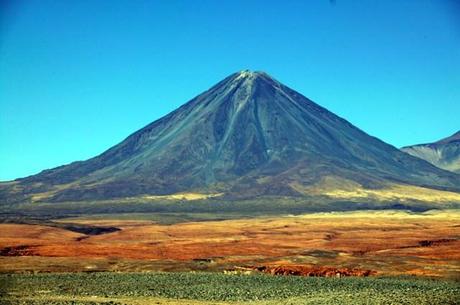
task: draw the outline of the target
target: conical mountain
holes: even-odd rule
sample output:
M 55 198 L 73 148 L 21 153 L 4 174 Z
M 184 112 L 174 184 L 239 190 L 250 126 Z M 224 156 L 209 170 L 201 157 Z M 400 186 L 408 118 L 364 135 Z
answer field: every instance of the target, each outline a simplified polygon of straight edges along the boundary
M 418 157 L 427 161 L 440 168 L 454 172 L 459 173 L 460 175 L 460 131 L 459 131 L 449 137 L 445 138 L 433 143 L 421 144 L 410 146 L 403 147 L 401 150 L 414 156 Z
M 149 194 L 154 195 L 173 194 L 183 192 L 222 193 L 229 198 L 247 198 L 264 195 L 302 196 L 312 186 L 329 181 L 357 185 L 364 188 L 383 188 L 394 183 L 415 185 L 454 190 L 460 190 L 460 176 L 440 169 L 424 161 L 409 155 L 371 136 L 262 72 L 243 71 L 231 75 L 174 111 L 134 133 L 120 143 L 95 158 L 44 171 L 39 174 L 5 184 L 2 188 L 1 195 L 7 201 L 34 199 L 50 201 L 65 201 L 130 197 Z

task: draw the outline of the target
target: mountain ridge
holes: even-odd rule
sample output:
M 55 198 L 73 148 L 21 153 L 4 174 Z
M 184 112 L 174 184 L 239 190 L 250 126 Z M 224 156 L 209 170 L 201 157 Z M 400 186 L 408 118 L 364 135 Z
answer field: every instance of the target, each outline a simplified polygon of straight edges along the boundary
M 402 147 L 401 150 L 416 157 L 423 159 L 440 168 L 460 174 L 460 131 L 458 131 L 450 136 L 431 143 L 420 144 Z

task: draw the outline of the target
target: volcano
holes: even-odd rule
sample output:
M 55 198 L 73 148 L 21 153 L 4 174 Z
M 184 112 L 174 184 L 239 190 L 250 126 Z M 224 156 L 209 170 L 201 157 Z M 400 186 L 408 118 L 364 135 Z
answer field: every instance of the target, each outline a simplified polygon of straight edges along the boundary
M 458 192 L 460 188 L 460 176 L 436 167 L 425 161 L 405 153 L 366 133 L 263 72 L 253 72 L 245 70 L 231 75 L 174 111 L 133 133 L 123 141 L 94 158 L 43 171 L 36 175 L 0 184 L 0 201 L 15 202 L 32 200 L 53 202 L 110 199 L 150 195 L 157 196 L 181 193 L 220 194 L 229 198 L 253 198 L 259 196 L 303 196 L 311 190 L 325 184 L 329 187 L 356 186 L 366 189 L 382 189 L 392 185 L 405 185 L 420 186 Z

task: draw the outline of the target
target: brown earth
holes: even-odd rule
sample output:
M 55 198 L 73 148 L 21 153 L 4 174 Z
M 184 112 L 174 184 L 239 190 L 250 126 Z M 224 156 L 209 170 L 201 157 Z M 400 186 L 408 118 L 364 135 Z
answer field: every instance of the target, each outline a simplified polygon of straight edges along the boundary
M 416 214 L 416 215 L 400 212 L 370 212 L 309 214 L 301 216 L 267 217 L 247 219 L 181 223 L 169 225 L 162 225 L 143 220 L 120 220 L 112 219 L 98 220 L 81 218 L 66 221 L 80 224 L 118 227 L 120 231 L 98 235 L 87 235 L 49 226 L 18 224 L 0 224 L 0 272 L 109 270 L 117 271 L 166 270 L 231 270 L 237 267 L 265 268 L 264 272 L 276 274 L 338 275 L 405 274 L 439 276 L 458 276 L 460 272 L 460 213 L 456 211 Z
M 252 270 L 270 274 L 273 275 L 288 275 L 303 276 L 326 277 L 337 277 L 354 276 L 363 277 L 373 275 L 377 272 L 370 270 L 366 270 L 354 268 L 338 268 L 323 266 L 290 265 L 285 265 L 283 266 L 265 266 L 251 267 L 245 268 L 242 270 Z M 242 269 L 236 267 L 234 271 L 238 271 Z

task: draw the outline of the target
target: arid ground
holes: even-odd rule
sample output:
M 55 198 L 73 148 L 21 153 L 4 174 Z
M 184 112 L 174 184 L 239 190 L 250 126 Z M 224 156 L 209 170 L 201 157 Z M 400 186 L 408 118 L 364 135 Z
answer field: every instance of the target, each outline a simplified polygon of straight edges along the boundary
M 419 275 L 455 278 L 460 274 L 460 212 L 451 210 L 414 213 L 398 211 L 382 211 L 322 213 L 277 217 L 266 217 L 205 221 L 177 221 L 171 224 L 161 224 L 146 217 L 106 215 L 60 219 L 54 222 L 104 227 L 116 227 L 118 231 L 96 235 L 89 235 L 47 225 L 0 223 L 0 272 L 48 271 L 52 272 L 73 271 L 188 271 L 193 270 L 216 271 L 249 271 L 254 269 L 277 274 L 297 274 L 318 272 L 322 275 Z

